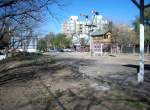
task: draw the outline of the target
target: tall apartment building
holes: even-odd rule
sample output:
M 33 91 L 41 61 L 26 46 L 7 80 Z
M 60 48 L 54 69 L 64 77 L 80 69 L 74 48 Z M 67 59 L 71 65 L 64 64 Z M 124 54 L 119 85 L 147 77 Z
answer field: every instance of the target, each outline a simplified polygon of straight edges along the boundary
M 66 20 L 62 23 L 61 28 L 61 32 L 69 36 L 72 36 L 73 38 L 73 42 L 80 42 L 80 39 L 83 38 L 84 38 L 87 43 L 90 38 L 89 35 L 89 32 L 90 28 L 86 25 L 88 25 L 92 24 L 96 26 L 97 27 L 93 27 L 93 31 L 100 30 L 98 29 L 103 30 L 104 26 L 108 24 L 108 21 L 103 19 L 102 15 L 96 15 L 98 16 L 93 16 L 92 15 L 91 20 L 80 21 L 78 17 L 79 16 L 71 16 Z
M 95 30 L 99 29 L 103 30 L 104 26 L 108 24 L 108 21 L 102 18 L 104 17 L 102 15 L 98 15 L 94 17 L 93 18 L 93 25 L 95 25 L 97 26 L 93 29 Z
M 61 25 L 61 32 L 65 34 L 67 34 L 67 21 L 64 21 Z
M 68 19 L 62 23 L 61 28 L 61 32 L 67 34 L 76 34 L 74 33 L 78 34 L 76 33 L 84 34 L 88 34 L 89 32 L 89 28 L 90 27 L 86 26 L 92 24 L 96 26 L 97 27 L 93 27 L 93 29 L 94 31 L 98 29 L 103 29 L 106 24 L 107 26 L 108 22 L 108 21 L 102 18 L 104 17 L 102 15 L 98 15 L 96 16 L 92 16 L 92 19 L 87 21 L 80 21 L 78 18 L 78 16 L 70 16 L 69 19 Z
M 76 32 L 76 24 L 78 20 L 78 16 L 70 16 L 69 19 L 68 19 L 62 23 L 61 30 L 61 32 L 68 35 L 69 34 L 77 33 Z
M 83 21 L 80 21 L 76 22 L 76 33 L 83 33 L 84 23 Z

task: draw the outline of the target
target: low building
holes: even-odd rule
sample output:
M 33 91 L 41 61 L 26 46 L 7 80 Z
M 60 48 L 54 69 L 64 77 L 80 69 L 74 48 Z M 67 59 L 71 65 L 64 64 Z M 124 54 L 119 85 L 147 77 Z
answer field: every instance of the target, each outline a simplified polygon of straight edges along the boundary
M 33 53 L 31 52 L 37 52 L 37 37 L 29 37 L 31 38 L 27 37 L 22 38 L 20 37 L 12 37 L 11 42 L 11 47 L 9 47 L 13 50 L 24 51 Z
M 94 54 L 98 53 L 99 55 L 99 53 L 102 54 L 104 52 L 111 52 L 112 38 L 112 33 L 110 31 L 106 30 L 101 30 L 99 29 L 95 31 L 91 34 L 92 40 L 92 49 Z
M 61 24 L 61 32 L 65 34 L 70 37 L 72 37 L 72 42 L 74 47 L 83 47 L 81 46 L 85 47 L 90 46 L 90 32 L 91 30 L 95 32 L 98 30 L 102 30 L 107 27 L 105 26 L 108 25 L 108 21 L 104 19 L 102 15 L 98 15 L 96 16 L 92 16 L 92 18 L 91 19 L 81 20 L 80 20 L 78 16 L 71 16 L 67 19 Z M 92 27 L 92 30 L 91 27 L 88 25 L 93 25 L 96 27 Z

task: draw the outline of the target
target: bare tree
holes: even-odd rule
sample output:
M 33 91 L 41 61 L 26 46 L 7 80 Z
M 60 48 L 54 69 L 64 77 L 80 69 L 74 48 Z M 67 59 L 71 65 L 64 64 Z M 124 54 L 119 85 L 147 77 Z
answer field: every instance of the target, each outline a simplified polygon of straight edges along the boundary
M 114 24 L 112 27 L 112 32 L 113 36 L 112 39 L 113 43 L 119 45 L 121 47 L 121 51 L 122 53 L 123 47 L 124 47 L 129 45 L 131 41 L 130 42 L 131 30 L 128 26 L 124 25 L 122 25 L 118 24 L 120 25 Z
M 132 50 L 133 48 L 132 52 L 135 53 L 135 48 L 137 44 L 138 46 L 139 42 L 139 38 L 134 30 L 130 31 L 130 43 L 133 47 Z
M 64 5 L 63 1 L 61 0 L 0 0 L 0 43 L 3 44 L 8 44 L 4 47 L 8 47 L 9 42 L 10 42 L 11 37 L 15 36 L 20 37 L 24 36 L 25 37 L 29 39 L 27 40 L 30 40 L 29 35 L 30 37 L 32 36 L 28 34 L 30 33 L 31 35 L 30 29 L 33 33 L 35 27 L 37 27 L 37 22 L 42 22 L 42 21 L 44 17 L 42 16 L 43 12 L 48 12 L 50 16 L 54 17 L 54 13 L 53 15 L 54 10 L 50 10 L 50 6 L 54 5 L 59 7 L 63 7 Z M 9 40 L 3 40 L 6 41 L 1 43 L 2 40 L 7 38 L 9 38 Z

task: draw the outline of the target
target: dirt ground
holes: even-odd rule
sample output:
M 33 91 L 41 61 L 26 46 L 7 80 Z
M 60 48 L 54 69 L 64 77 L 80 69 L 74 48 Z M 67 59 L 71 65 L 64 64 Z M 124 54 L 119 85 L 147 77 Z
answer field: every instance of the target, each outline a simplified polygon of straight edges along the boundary
M 150 56 L 145 55 L 145 80 L 143 84 L 137 84 L 138 59 L 138 55 L 127 54 L 121 55 L 116 55 L 96 56 L 92 57 L 87 53 L 78 53 L 74 52 L 68 53 L 58 53 L 47 53 L 43 56 L 35 56 L 24 58 L 17 57 L 11 59 L 6 62 L 5 61 L 1 62 L 0 67 L 0 110 L 150 110 L 150 75 L 147 73 L 150 73 Z

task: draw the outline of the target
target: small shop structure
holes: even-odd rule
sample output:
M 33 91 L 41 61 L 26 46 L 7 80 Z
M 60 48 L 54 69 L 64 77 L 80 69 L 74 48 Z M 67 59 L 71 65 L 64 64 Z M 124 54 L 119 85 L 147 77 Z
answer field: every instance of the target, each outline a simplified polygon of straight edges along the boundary
M 112 33 L 110 31 L 106 30 L 101 30 L 99 29 L 97 30 L 91 34 L 92 40 L 92 50 L 94 55 L 98 54 L 99 55 L 103 55 L 104 53 L 107 54 L 105 53 L 111 52 L 112 38 Z

